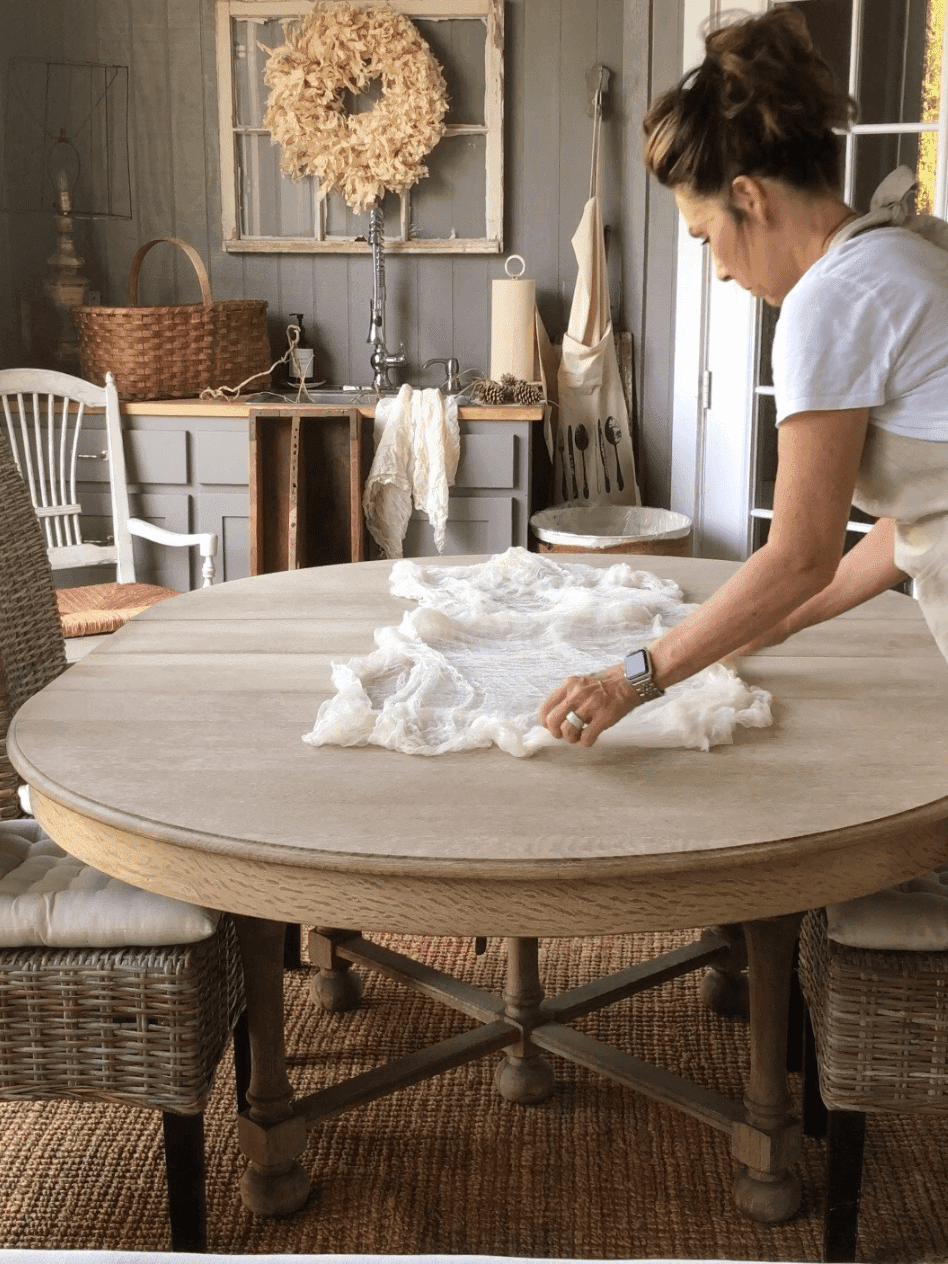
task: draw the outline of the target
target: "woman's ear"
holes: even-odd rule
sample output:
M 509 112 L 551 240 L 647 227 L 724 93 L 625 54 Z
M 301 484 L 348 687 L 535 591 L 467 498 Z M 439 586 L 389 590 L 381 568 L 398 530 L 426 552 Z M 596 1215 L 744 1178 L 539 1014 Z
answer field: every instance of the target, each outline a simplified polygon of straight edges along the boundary
M 731 206 L 738 214 L 739 219 L 752 219 L 758 222 L 767 222 L 770 211 L 768 192 L 763 182 L 755 177 L 743 174 L 735 177 L 731 184 Z

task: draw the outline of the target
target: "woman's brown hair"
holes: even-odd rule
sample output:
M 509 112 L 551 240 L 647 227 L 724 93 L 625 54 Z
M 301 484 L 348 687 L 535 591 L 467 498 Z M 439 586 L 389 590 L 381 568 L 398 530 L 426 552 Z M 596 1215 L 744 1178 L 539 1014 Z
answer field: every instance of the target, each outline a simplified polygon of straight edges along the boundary
M 705 36 L 705 60 L 653 104 L 644 121 L 646 166 L 664 186 L 683 186 L 696 195 L 709 196 L 726 191 L 737 174 L 779 178 L 798 189 L 815 192 L 839 189 L 840 145 L 832 127 L 847 127 L 856 115 L 856 103 L 836 85 L 831 68 L 814 48 L 804 17 L 793 7 L 779 6 L 763 15 L 721 26 Z

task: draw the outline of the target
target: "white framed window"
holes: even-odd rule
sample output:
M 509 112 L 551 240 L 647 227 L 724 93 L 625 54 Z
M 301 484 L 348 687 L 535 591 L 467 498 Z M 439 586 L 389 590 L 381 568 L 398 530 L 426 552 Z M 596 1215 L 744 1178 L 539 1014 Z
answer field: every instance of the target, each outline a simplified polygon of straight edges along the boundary
M 776 473 L 776 434 L 770 351 L 778 313 L 731 284 L 718 282 L 701 246 L 680 232 L 678 256 L 675 399 L 673 442 L 672 507 L 693 517 L 699 552 L 740 561 L 764 542 L 772 513 L 773 485 Z M 948 134 L 946 30 L 946 0 L 798 0 L 817 46 L 862 108 L 860 118 L 844 139 L 843 194 L 848 203 L 863 212 L 880 181 L 901 162 L 916 171 L 919 182 L 917 210 L 944 216 L 948 210 Z M 697 30 L 702 20 L 717 16 L 718 0 L 685 0 L 686 32 L 683 66 L 696 65 L 703 53 Z M 868 529 L 869 520 L 854 511 L 850 527 L 854 536 Z M 768 6 L 766 0 L 745 1 L 746 10 L 762 13 Z
M 387 253 L 496 254 L 503 250 L 503 0 L 392 0 L 393 7 L 414 21 L 443 70 L 451 97 L 444 135 L 425 160 L 430 175 L 402 195 L 387 194 L 383 200 Z M 279 154 L 262 122 L 268 93 L 263 77 L 268 50 L 283 43 L 287 26 L 300 20 L 312 7 L 308 0 L 216 0 L 216 26 L 221 167 L 223 249 L 235 253 L 367 253 L 367 215 L 353 215 L 339 194 L 321 190 L 316 176 L 294 182 L 280 173 Z M 353 109 L 371 109 L 378 95 L 371 90 L 351 103 Z

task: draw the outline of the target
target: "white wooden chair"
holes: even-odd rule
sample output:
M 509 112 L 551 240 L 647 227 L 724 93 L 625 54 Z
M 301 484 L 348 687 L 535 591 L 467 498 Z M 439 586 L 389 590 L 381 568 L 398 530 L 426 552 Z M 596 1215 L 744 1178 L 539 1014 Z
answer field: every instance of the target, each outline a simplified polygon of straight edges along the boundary
M 185 534 L 169 531 L 130 515 L 118 394 L 110 373 L 103 388 L 61 372 L 31 369 L 0 370 L 0 393 L 7 434 L 19 473 L 26 484 L 45 537 L 50 562 L 54 572 L 105 564 L 115 566 L 115 581 L 59 589 L 56 597 L 66 638 L 111 633 L 143 609 L 176 594 L 173 590 L 136 581 L 132 536 L 136 536 L 162 545 L 197 547 L 202 558 L 203 587 L 209 586 L 214 579 L 218 537 L 211 533 Z M 82 511 L 77 494 L 80 431 L 87 407 L 105 410 L 106 446 L 113 519 L 113 538 L 105 543 L 82 539 Z

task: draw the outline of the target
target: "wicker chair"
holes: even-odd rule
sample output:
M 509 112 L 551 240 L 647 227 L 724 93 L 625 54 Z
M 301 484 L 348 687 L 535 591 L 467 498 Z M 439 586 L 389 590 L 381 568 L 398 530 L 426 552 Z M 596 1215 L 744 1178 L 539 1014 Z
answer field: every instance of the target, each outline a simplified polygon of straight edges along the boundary
M 811 1136 L 826 1136 L 826 1199 L 823 1248 L 825 1261 L 851 1261 L 855 1259 L 866 1114 L 948 1114 L 948 952 L 934 952 L 853 948 L 828 939 L 825 909 L 807 913 L 800 932 L 799 977 L 807 1011 L 804 1063 L 804 1130 Z
M 212 937 L 182 946 L 98 948 L 0 948 L 0 1102 L 58 1098 L 93 1099 L 148 1107 L 162 1111 L 173 1250 L 204 1250 L 206 1245 L 203 1116 L 217 1064 L 234 1029 L 239 1108 L 244 1109 L 249 1060 L 243 1009 L 243 986 L 233 922 L 225 915 Z M 45 542 L 30 499 L 6 441 L 0 435 L 0 832 L 18 830 L 17 777 L 5 753 L 9 720 L 19 706 L 61 672 L 66 664 Z

